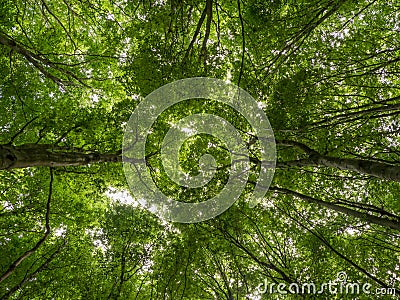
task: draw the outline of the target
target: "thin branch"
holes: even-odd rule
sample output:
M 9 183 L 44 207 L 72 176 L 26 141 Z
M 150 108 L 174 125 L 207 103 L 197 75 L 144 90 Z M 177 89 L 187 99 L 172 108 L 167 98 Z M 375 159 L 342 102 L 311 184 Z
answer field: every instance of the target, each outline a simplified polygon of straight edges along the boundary
M 238 9 L 238 13 L 241 25 L 242 44 L 242 46 L 241 63 L 238 81 L 238 87 L 240 87 L 241 77 L 242 79 L 244 65 L 245 47 L 245 33 L 243 15 L 242 17 L 241 9 L 240 0 L 238 0 L 237 3 Z
M 62 87 L 65 85 L 78 85 L 70 81 L 66 81 L 50 73 L 47 69 L 49 67 L 65 75 L 70 78 L 72 78 L 77 81 L 82 85 L 86 87 L 91 87 L 82 81 L 90 78 L 81 78 L 76 75 L 71 71 L 61 67 L 54 62 L 44 58 L 39 54 L 34 53 L 26 48 L 20 43 L 14 40 L 6 34 L 0 31 L 0 43 L 10 48 L 24 57 L 46 77 L 50 79 L 58 85 Z M 69 65 L 64 64 L 68 67 Z
M 62 245 L 45 260 L 34 272 L 29 275 L 26 274 L 22 281 L 9 290 L 1 299 L 5 300 L 7 299 L 18 290 L 22 288 L 27 282 L 33 278 L 39 273 L 45 269 L 46 269 L 50 262 L 59 254 L 66 243 L 66 239 Z
M 42 3 L 44 7 L 48 12 L 60 25 L 65 32 L 69 39 L 73 45 L 76 50 L 77 48 L 77 47 L 69 32 L 65 27 L 61 21 L 59 19 L 50 9 L 44 0 L 41 0 Z
M 54 169 L 50 168 L 50 179 L 48 197 L 46 206 L 45 225 L 46 230 L 42 238 L 36 243 L 34 247 L 30 249 L 23 254 L 16 260 L 15 260 L 7 270 L 0 278 L 0 283 L 3 281 L 15 272 L 16 268 L 27 258 L 35 252 L 46 240 L 47 239 L 51 232 L 50 223 L 50 207 L 53 190 L 53 170 Z
M 187 49 L 184 58 L 184 62 L 189 56 L 190 52 L 193 47 L 194 44 L 197 39 L 198 34 L 199 34 L 203 23 L 207 12 L 207 4 L 205 8 L 206 9 L 204 9 L 200 18 L 198 22 L 197 27 L 188 48 Z
M 17 137 L 24 132 L 25 129 L 34 121 L 39 117 L 37 116 L 34 117 L 34 118 L 29 121 L 16 133 L 12 136 L 8 144 L 11 145 L 14 141 L 16 137 Z
M 300 226 L 309 232 L 316 237 L 330 250 L 342 259 L 348 263 L 356 269 L 365 275 L 369 278 L 376 282 L 383 287 L 387 288 L 391 287 L 385 283 L 381 280 L 356 263 L 345 255 L 340 252 L 333 247 L 328 241 L 328 240 L 321 235 L 315 231 L 306 226 L 301 222 L 297 219 L 293 217 L 287 212 L 283 211 L 285 210 L 280 209 L 286 215 Z M 397 288 L 396 290 L 396 294 L 400 292 Z M 310 223 L 307 219 L 306 222 Z M 312 223 L 310 225 L 314 227 Z
M 206 29 L 205 34 L 202 45 L 202 55 L 204 55 L 204 66 L 206 66 L 207 54 L 207 43 L 209 38 L 210 32 L 211 23 L 212 19 L 212 0 L 207 0 L 206 5 L 206 16 L 207 14 Z

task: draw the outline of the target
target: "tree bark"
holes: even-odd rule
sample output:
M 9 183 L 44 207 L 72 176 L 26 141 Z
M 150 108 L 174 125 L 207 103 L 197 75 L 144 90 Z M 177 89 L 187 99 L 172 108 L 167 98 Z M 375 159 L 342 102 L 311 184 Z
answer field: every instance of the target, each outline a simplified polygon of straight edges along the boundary
M 393 181 L 400 182 L 400 166 L 392 164 L 362 159 L 346 158 L 342 158 L 323 155 L 301 143 L 293 141 L 275 141 L 279 145 L 290 146 L 297 147 L 309 155 L 309 157 L 304 159 L 282 162 L 278 162 L 276 165 L 277 168 L 292 167 L 306 167 L 310 166 L 319 167 L 330 167 L 342 170 L 356 172 L 360 174 L 373 176 L 382 179 Z
M 365 212 L 362 212 L 332 203 L 321 200 L 284 188 L 276 187 L 273 186 L 269 188 L 271 190 L 291 195 L 310 203 L 314 203 L 323 207 L 357 218 L 366 222 L 380 225 L 389 228 L 393 229 L 400 230 L 400 223 L 396 220 L 375 216 Z
M 98 153 L 89 153 L 79 150 L 70 150 L 66 147 L 59 147 L 51 145 L 37 144 L 26 144 L 21 146 L 5 145 L 0 145 L 0 170 L 8 169 L 32 167 L 54 167 L 77 166 L 87 165 L 89 164 L 107 162 L 121 162 L 123 157 L 119 154 L 111 153 L 102 154 Z
M 122 162 L 122 156 L 118 153 L 103 153 L 87 152 L 77 149 L 73 149 L 45 144 L 26 144 L 19 146 L 8 145 L 0 145 L 0 170 L 8 169 L 32 167 L 54 167 L 79 166 L 97 163 L 112 162 Z M 304 167 L 309 166 L 322 167 L 330 167 L 342 170 L 351 171 L 392 181 L 400 182 L 400 167 L 386 163 L 379 162 L 360 159 L 346 158 L 339 158 L 322 155 L 310 149 L 313 153 L 308 158 L 299 160 L 280 162 L 276 164 L 276 168 L 293 167 Z M 131 159 L 132 163 L 142 161 L 139 159 Z
M 400 167 L 385 163 L 366 160 L 359 159 L 343 158 L 338 158 L 326 156 L 321 156 L 316 159 L 318 164 L 328 167 L 331 167 L 343 170 L 353 171 L 357 172 L 361 174 L 370 175 L 379 178 L 394 181 L 400 182 Z
M 306 159 L 282 162 L 278 162 L 276 166 L 279 168 L 290 167 L 307 167 L 311 166 L 318 167 L 330 167 L 342 170 L 356 172 L 360 174 L 367 175 L 382 179 L 393 181 L 400 182 L 400 166 L 397 166 L 385 163 L 367 160 L 360 159 L 346 158 L 342 158 L 326 156 L 317 154 L 319 155 L 313 155 Z

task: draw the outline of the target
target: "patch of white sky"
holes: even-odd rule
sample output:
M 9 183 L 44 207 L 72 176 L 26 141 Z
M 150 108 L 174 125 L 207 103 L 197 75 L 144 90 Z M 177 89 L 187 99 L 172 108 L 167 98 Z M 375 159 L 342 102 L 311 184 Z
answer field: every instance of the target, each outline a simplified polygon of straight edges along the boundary
M 99 102 L 99 97 L 98 95 L 94 93 L 95 94 L 90 94 L 89 97 L 92 103 L 96 103 Z
M 105 194 L 114 202 L 118 202 L 118 203 L 131 205 L 132 207 L 136 207 L 139 205 L 138 201 L 135 200 L 127 190 L 119 190 L 115 188 L 111 187 L 109 187 Z
M 385 118 L 381 120 L 381 124 L 377 129 L 378 132 L 392 133 L 390 134 L 385 134 L 385 138 L 389 141 L 388 147 L 396 148 L 400 147 L 400 135 L 397 131 L 400 125 L 399 123 L 400 123 L 397 119 L 385 119 Z
M 58 237 L 65 237 L 67 230 L 67 226 L 62 223 L 58 228 L 54 229 L 54 235 Z
M 106 17 L 107 20 L 110 20 L 115 21 L 115 17 L 114 14 L 110 13 L 108 13 Z
M 128 52 L 130 51 L 132 45 L 130 37 L 126 37 L 126 38 L 122 40 L 123 47 L 119 55 L 119 63 L 121 64 L 126 62 Z
M 10 202 L 6 200 L 7 201 L 3 202 L 3 209 L 7 211 L 11 211 L 15 209 L 13 204 Z
M 108 243 L 105 239 L 101 239 L 98 237 L 103 236 L 104 236 L 103 229 L 101 228 L 95 228 L 91 229 L 85 229 L 85 234 L 89 236 L 92 240 L 93 244 L 95 247 L 101 249 L 104 253 L 109 247 Z
M 225 78 L 225 82 L 227 83 L 231 83 L 232 76 L 231 74 L 231 70 L 229 69 L 228 68 L 227 73 Z
M 196 131 L 195 129 L 188 127 L 183 127 L 182 126 L 181 131 L 189 135 L 193 135 Z
M 173 128 L 179 129 L 179 130 L 183 132 L 189 136 L 190 136 L 196 133 L 196 131 L 193 127 L 187 126 L 180 126 L 172 121 L 168 121 L 167 123 Z M 189 125 L 194 125 L 192 124 L 186 124 Z
M 112 202 L 130 205 L 132 207 L 139 207 L 140 203 L 145 204 L 146 203 L 145 199 L 140 199 L 139 201 L 133 197 L 132 196 L 128 190 L 123 190 L 117 189 L 113 187 L 109 187 L 107 191 L 105 192 L 106 196 L 110 198 Z M 176 228 L 169 222 L 160 218 L 160 222 L 161 224 L 167 231 L 175 233 L 180 233 L 179 229 Z
M 354 226 L 349 226 L 343 229 L 342 230 L 344 234 L 352 236 L 355 236 L 363 234 L 365 230 L 369 229 L 370 227 L 367 223 L 367 225 L 360 223 Z

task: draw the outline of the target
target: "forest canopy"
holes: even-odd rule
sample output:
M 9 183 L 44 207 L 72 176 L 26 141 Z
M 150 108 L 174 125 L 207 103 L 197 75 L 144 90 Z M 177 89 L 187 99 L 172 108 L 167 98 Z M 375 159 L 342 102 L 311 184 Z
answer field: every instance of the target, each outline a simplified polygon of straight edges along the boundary
M 391 299 L 400 294 L 400 46 L 400 3 L 396 1 L 312 0 L 308 1 L 258 0 L 217 1 L 131 0 L 1 0 L 0 12 L 0 299 L 7 299 Z M 242 114 L 214 99 L 192 99 L 172 105 L 156 119 L 146 142 L 146 172 L 163 193 L 182 202 L 203 202 L 221 192 L 235 164 L 232 153 L 220 139 L 208 134 L 196 134 L 187 139 L 179 149 L 179 164 L 189 177 L 200 174 L 203 155 L 213 155 L 216 167 L 213 178 L 203 187 L 188 188 L 173 181 L 163 167 L 161 146 L 168 131 L 183 118 L 195 114 L 212 114 L 224 119 L 237 129 L 248 150 L 249 174 L 243 191 L 231 207 L 215 218 L 192 224 L 165 221 L 143 208 L 130 190 L 123 169 L 123 140 L 128 121 L 137 106 L 154 90 L 174 81 L 193 77 L 216 78 L 233 84 L 248 92 L 267 116 L 274 133 L 276 148 L 276 170 L 268 191 L 256 207 L 250 209 L 248 201 L 254 191 L 262 163 L 261 141 Z M 318 291 L 322 285 L 332 282 L 369 284 L 371 289 L 350 293 L 325 290 L 319 294 L 305 291 L 293 292 L 292 286 L 313 283 Z

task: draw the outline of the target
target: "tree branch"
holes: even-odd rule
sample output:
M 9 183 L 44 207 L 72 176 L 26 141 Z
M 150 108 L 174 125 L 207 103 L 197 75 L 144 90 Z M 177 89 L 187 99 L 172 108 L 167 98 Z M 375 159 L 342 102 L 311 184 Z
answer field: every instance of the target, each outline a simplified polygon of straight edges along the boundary
M 200 31 L 206 15 L 207 11 L 207 4 L 205 8 L 206 9 L 204 9 L 200 18 L 197 25 L 195 32 L 191 41 L 188 48 L 187 49 L 184 58 L 184 62 L 188 58 L 191 50 L 192 49 L 195 42 Z
M 34 117 L 34 118 L 29 121 L 16 133 L 12 136 L 8 144 L 10 145 L 14 142 L 15 138 L 19 136 L 21 134 L 22 134 L 25 129 L 34 121 L 39 117 L 37 116 Z
M 51 232 L 50 223 L 50 207 L 53 189 L 53 170 L 54 169 L 50 168 L 50 179 L 48 197 L 46 206 L 45 223 L 45 227 L 46 229 L 43 237 L 35 244 L 36 245 L 24 253 L 13 262 L 7 270 L 0 278 L 0 283 L 3 281 L 15 272 L 16 268 L 27 258 L 31 255 L 44 243 Z

